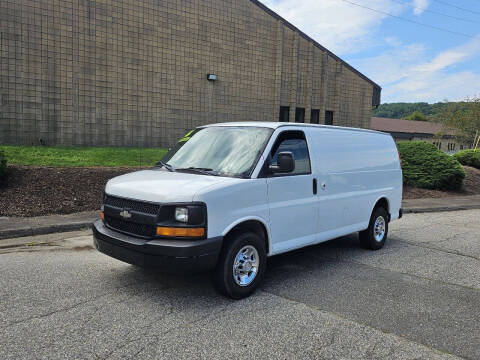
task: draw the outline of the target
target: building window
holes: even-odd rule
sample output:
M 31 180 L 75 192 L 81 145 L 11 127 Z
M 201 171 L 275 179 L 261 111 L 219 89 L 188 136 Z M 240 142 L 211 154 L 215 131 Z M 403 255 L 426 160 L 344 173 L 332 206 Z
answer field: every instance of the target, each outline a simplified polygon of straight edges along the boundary
M 448 143 L 448 150 L 451 151 L 455 151 L 456 147 L 456 144 L 454 143 Z
M 464 150 L 464 145 L 460 145 L 460 150 Z
M 440 142 L 433 142 L 433 146 L 434 144 L 440 151 L 442 147 L 442 143 Z
M 298 123 L 304 123 L 305 121 L 305 108 L 296 108 L 295 117 L 295 122 Z
M 290 107 L 288 106 L 282 106 L 280 107 L 279 122 L 289 122 Z
M 311 112 L 311 114 L 310 123 L 315 124 L 319 124 L 319 116 L 320 110 L 316 109 L 312 109 Z
M 334 112 L 332 111 L 326 111 L 325 114 L 325 125 L 333 125 Z

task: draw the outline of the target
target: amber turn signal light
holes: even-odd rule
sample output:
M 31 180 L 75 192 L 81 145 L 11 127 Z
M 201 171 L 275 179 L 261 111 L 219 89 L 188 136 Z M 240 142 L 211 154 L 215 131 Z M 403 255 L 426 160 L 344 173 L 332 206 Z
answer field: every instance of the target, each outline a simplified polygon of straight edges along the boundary
M 185 228 L 165 227 L 157 227 L 157 236 L 178 237 L 203 237 L 205 234 L 205 229 L 203 228 Z
M 105 221 L 105 216 L 103 211 L 101 211 L 100 215 L 102 220 Z

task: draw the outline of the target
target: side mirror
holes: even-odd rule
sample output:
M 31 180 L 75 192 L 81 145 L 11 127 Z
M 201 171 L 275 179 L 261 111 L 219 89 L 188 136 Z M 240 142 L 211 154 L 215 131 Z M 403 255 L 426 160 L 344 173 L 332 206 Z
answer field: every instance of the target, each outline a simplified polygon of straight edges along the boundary
M 282 152 L 278 154 L 277 165 L 270 165 L 269 169 L 273 173 L 290 173 L 294 171 L 295 167 L 295 163 L 293 154 L 290 152 Z

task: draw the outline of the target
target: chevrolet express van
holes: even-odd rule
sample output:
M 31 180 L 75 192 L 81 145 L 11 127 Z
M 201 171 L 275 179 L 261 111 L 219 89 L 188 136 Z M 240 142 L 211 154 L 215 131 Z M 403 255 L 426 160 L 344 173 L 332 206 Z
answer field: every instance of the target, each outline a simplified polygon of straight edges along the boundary
M 248 296 L 259 286 L 266 271 L 268 257 L 326 241 L 359 231 L 360 242 L 365 248 L 376 250 L 382 248 L 387 238 L 389 222 L 402 217 L 402 172 L 395 142 L 389 134 L 367 130 L 328 126 L 286 123 L 246 122 L 219 124 L 200 127 L 188 134 L 153 168 L 117 177 L 107 182 L 100 220 L 93 224 L 94 244 L 99 251 L 122 261 L 139 266 L 159 268 L 164 271 L 189 271 L 212 270 L 215 285 L 223 294 L 236 299 Z

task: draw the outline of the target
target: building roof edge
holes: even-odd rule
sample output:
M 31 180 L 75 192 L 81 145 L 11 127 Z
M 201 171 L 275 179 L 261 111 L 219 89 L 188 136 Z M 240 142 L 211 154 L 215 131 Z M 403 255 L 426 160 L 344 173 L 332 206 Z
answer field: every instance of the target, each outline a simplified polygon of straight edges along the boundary
M 382 87 L 369 78 L 344 60 L 339 57 L 312 38 L 287 20 L 258 0 L 248 0 L 258 6 L 272 16 L 281 21 L 289 28 L 294 31 L 298 32 L 302 37 L 311 42 L 317 47 L 326 52 L 330 56 L 339 61 L 349 69 L 362 78 L 370 83 L 376 88 L 381 91 Z

